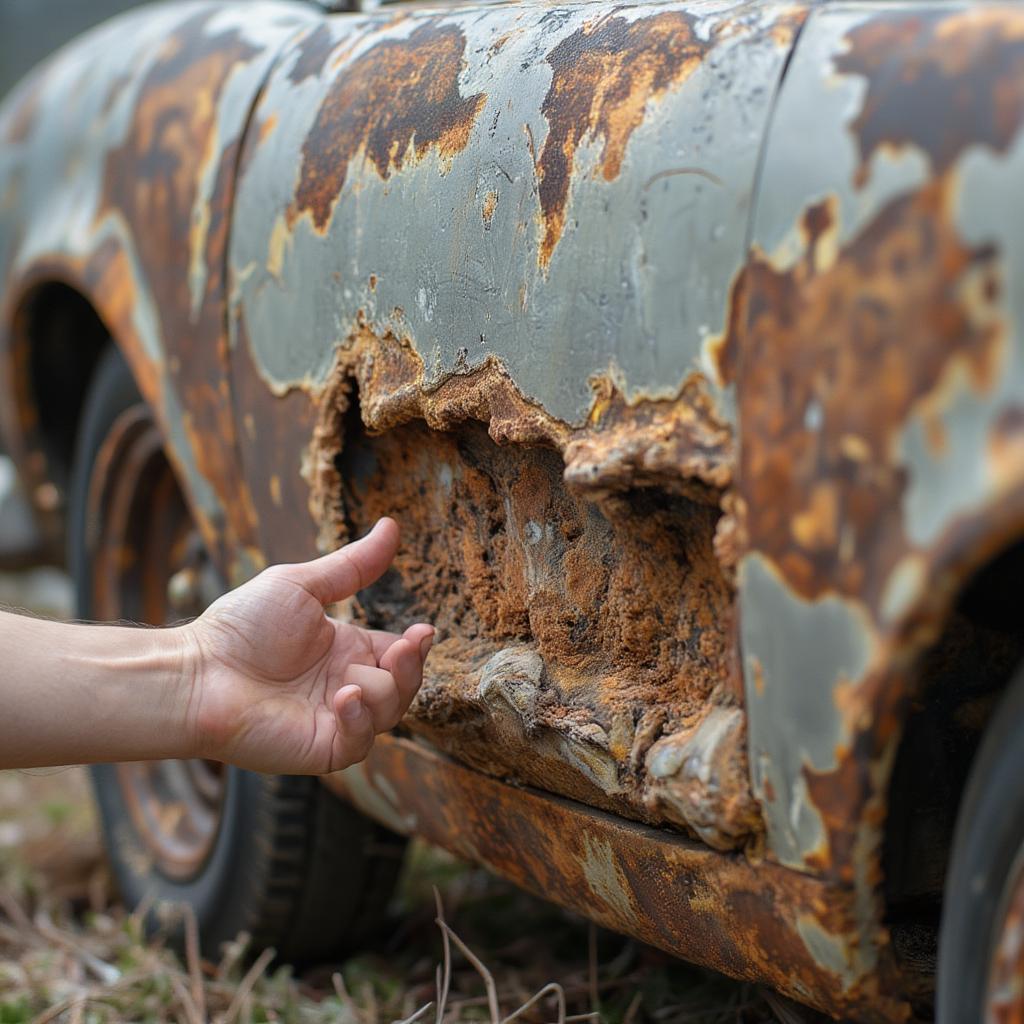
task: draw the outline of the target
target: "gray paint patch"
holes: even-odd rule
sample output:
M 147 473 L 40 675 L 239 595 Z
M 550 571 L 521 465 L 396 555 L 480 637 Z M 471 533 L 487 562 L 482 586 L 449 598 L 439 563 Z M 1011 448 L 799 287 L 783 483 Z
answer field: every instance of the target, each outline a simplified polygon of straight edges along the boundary
M 849 740 L 836 699 L 836 687 L 861 680 L 871 660 L 871 638 L 867 622 L 859 608 L 833 595 L 809 603 L 792 593 L 764 557 L 754 553 L 742 560 L 739 575 L 742 649 L 744 653 L 750 753 L 754 789 L 764 809 L 770 846 L 783 863 L 800 868 L 806 855 L 817 848 L 825 835 L 820 816 L 808 799 L 803 773 L 805 768 L 820 773 L 836 768 L 835 748 Z M 775 799 L 766 799 L 770 787 Z

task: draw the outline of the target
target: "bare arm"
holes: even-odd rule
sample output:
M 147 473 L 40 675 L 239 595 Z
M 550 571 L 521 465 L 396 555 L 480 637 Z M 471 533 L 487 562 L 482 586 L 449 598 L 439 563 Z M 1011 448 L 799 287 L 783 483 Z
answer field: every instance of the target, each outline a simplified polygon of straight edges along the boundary
M 397 724 L 418 689 L 434 628 L 417 623 L 400 636 L 340 623 L 326 616 L 323 606 L 349 596 L 384 573 L 397 551 L 398 529 L 386 518 L 365 538 L 310 563 L 273 567 L 219 600 L 194 622 L 174 628 L 152 629 L 56 623 L 0 612 L 0 768 L 202 756 L 268 772 L 317 773 L 340 769 L 364 757 L 377 734 Z

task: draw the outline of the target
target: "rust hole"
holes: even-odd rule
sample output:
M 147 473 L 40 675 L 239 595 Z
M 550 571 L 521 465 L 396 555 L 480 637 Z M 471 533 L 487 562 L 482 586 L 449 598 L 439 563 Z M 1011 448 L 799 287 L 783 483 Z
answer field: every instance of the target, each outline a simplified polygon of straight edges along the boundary
M 736 702 L 733 588 L 714 551 L 720 507 L 653 482 L 594 492 L 569 486 L 557 429 L 540 430 L 535 409 L 523 411 L 531 427 L 517 426 L 519 413 L 507 401 L 499 425 L 473 405 L 474 374 L 450 382 L 445 397 L 411 415 L 409 400 L 401 417 L 381 415 L 373 378 L 388 358 L 379 351 L 356 372 L 342 389 L 347 410 L 335 419 L 334 501 L 349 536 L 363 533 L 381 514 L 399 517 L 404 540 L 394 570 L 363 595 L 362 612 L 373 626 L 392 629 L 426 617 L 440 629 L 420 694 L 406 722 L 409 728 L 476 768 L 590 802 L 640 820 L 680 825 L 719 847 L 736 846 L 757 827 L 746 782 L 743 713 Z M 406 374 L 400 387 L 389 373 L 389 393 L 423 394 Z

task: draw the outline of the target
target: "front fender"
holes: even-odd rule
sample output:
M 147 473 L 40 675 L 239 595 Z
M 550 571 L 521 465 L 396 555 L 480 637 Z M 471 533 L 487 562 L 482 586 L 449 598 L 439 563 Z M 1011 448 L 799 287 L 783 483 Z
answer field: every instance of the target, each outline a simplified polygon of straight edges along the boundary
M 6 435 L 22 464 L 41 462 L 40 444 L 33 431 L 32 397 L 22 385 L 30 340 L 19 328 L 18 313 L 33 286 L 50 281 L 64 281 L 88 298 L 126 356 L 142 392 L 155 411 L 196 519 L 214 556 L 231 578 L 247 575 L 256 561 L 252 504 L 237 467 L 237 448 L 224 365 L 224 264 L 238 146 L 255 97 L 281 45 L 315 13 L 291 3 L 212 3 L 154 6 L 111 21 L 70 44 L 30 76 L 0 110 L 0 196 L 0 269 L 3 291 L 0 343 Z

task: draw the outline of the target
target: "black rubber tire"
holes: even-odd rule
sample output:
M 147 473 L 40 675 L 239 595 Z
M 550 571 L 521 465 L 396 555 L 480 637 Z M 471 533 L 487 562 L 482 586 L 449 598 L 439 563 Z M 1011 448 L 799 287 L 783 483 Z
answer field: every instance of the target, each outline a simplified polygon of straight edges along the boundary
M 217 957 L 221 944 L 244 931 L 252 936 L 253 949 L 273 947 L 284 961 L 305 962 L 333 959 L 371 940 L 381 921 L 401 864 L 405 843 L 333 796 L 316 778 L 262 775 L 233 768 L 226 769 L 226 791 L 218 833 L 210 853 L 194 878 L 183 882 L 165 877 L 143 851 L 113 765 L 98 765 L 91 770 L 101 826 L 115 879 L 125 903 L 133 908 L 146 898 L 192 905 L 199 924 L 201 946 L 207 956 Z M 128 367 L 114 347 L 101 360 L 91 381 L 78 433 L 69 497 L 68 558 L 75 582 L 78 617 L 92 618 L 91 553 L 87 545 L 86 494 L 94 460 L 115 419 L 124 411 L 142 401 Z
M 990 965 L 1006 885 L 1024 842 L 1024 672 L 1018 672 L 993 716 L 971 770 L 958 815 L 951 860 L 946 882 L 939 946 L 936 1009 L 937 1024 L 977 1024 L 985 1019 L 984 1008 Z

